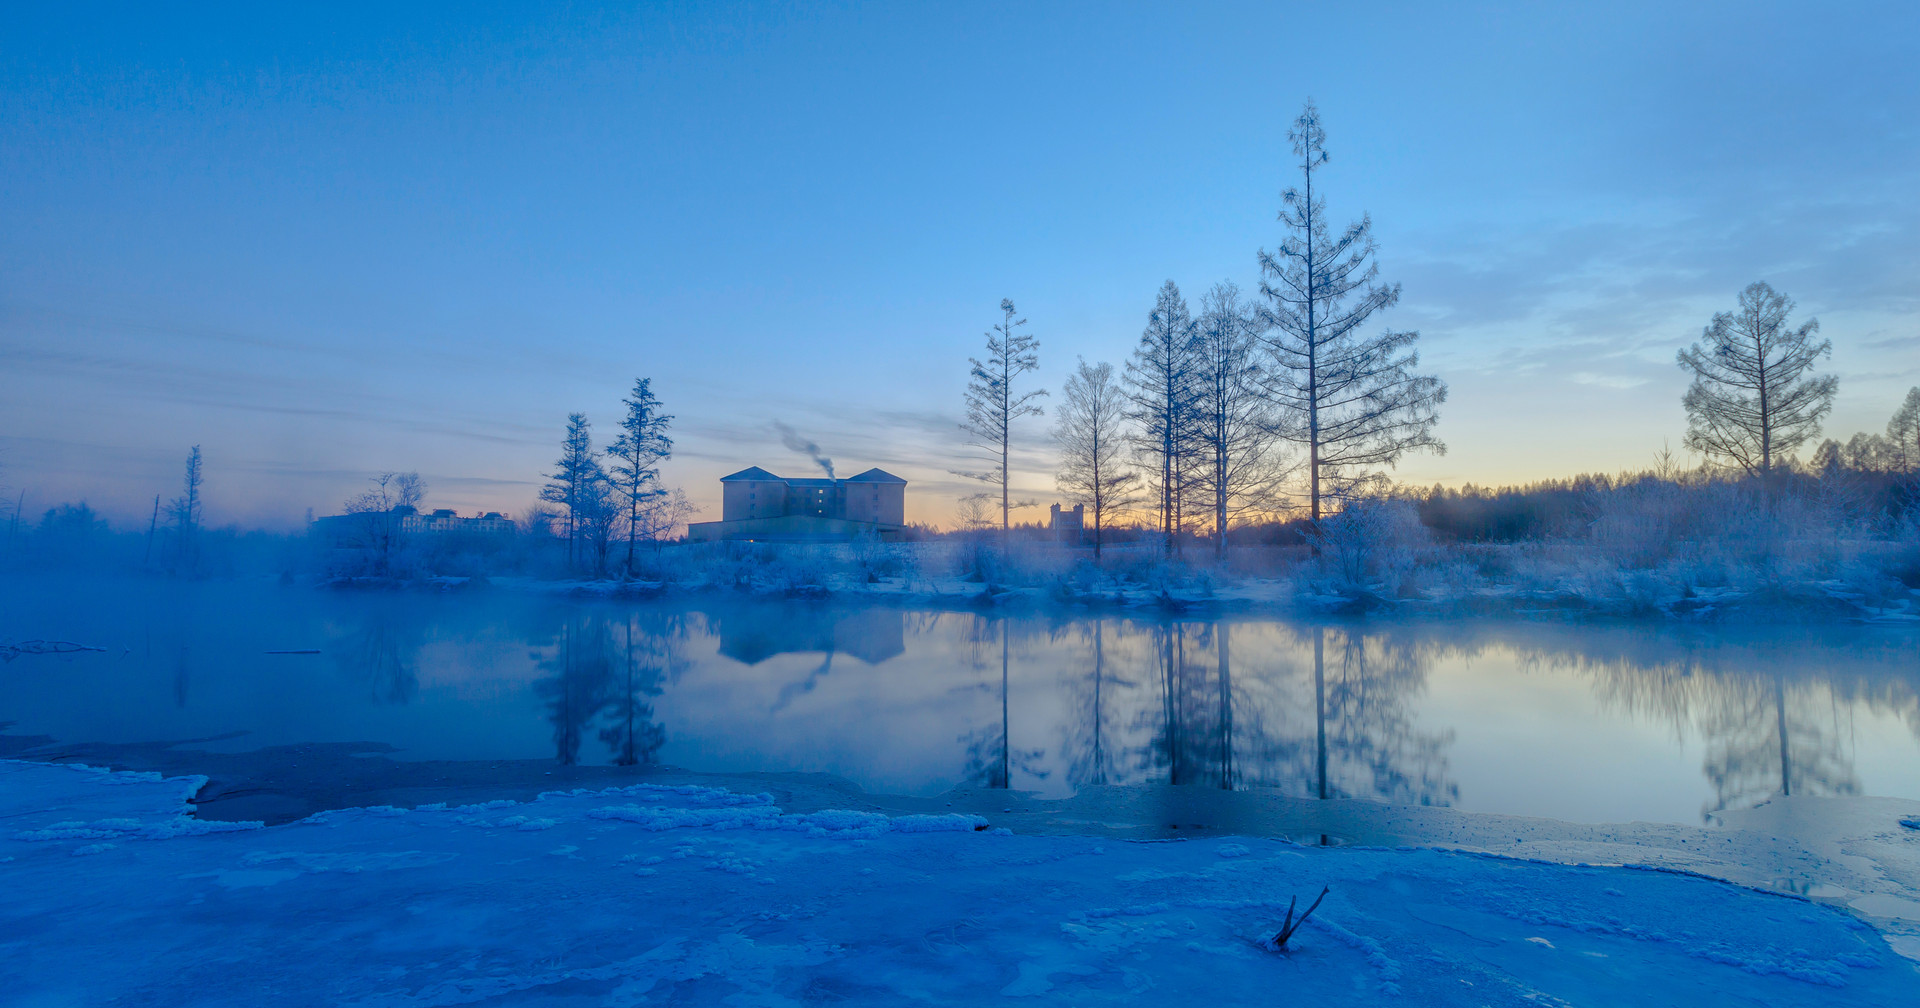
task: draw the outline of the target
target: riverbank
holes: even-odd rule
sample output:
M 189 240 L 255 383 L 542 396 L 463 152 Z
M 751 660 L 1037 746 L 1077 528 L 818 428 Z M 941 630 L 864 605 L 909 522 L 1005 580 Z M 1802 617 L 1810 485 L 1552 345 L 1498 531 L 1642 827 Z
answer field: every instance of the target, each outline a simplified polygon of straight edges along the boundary
M 564 579 L 463 577 L 322 579 L 317 584 L 337 590 L 420 590 L 438 592 L 508 590 L 585 598 L 711 600 L 746 598 L 830 601 L 956 611 L 973 610 L 1190 613 L 1205 616 L 1239 614 L 1285 618 L 1443 619 L 1476 618 L 1642 621 L 1720 625 L 1761 624 L 1865 624 L 1920 627 L 1920 589 L 1885 590 L 1871 595 L 1838 578 L 1794 584 L 1771 583 L 1747 588 L 1601 580 L 1555 585 L 1473 584 L 1406 595 L 1387 595 L 1377 588 L 1334 587 L 1313 579 L 1202 574 L 1141 581 L 1120 577 L 1083 576 L 997 581 L 954 575 L 935 577 L 867 576 L 829 571 L 804 577 L 772 576 L 728 580 Z

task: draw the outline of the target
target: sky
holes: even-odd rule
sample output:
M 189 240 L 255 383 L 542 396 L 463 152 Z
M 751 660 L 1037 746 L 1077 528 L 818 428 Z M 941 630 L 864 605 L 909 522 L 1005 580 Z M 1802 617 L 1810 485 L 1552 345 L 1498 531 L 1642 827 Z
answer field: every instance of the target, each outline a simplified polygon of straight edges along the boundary
M 810 477 L 812 462 L 781 444 L 778 422 L 817 442 L 845 475 L 877 465 L 908 479 L 908 519 L 945 524 L 976 467 L 959 427 L 969 358 L 1009 297 L 1041 342 L 1035 386 L 1057 390 L 1078 357 L 1120 363 L 1133 350 L 1160 283 L 1173 278 L 1192 301 L 1221 279 L 1258 288 L 1257 251 L 1278 244 L 1280 193 L 1298 177 L 1285 133 L 1309 96 L 1323 112 L 1331 161 L 1316 181 L 1338 221 L 1372 215 L 1382 276 L 1404 292 L 1380 325 L 1420 330 L 1421 366 L 1451 387 L 1437 432 L 1448 452 L 1408 456 L 1393 475 L 1412 485 L 1498 484 L 1645 467 L 1686 429 L 1677 352 L 1750 281 L 1767 280 L 1820 322 L 1841 387 L 1826 432 L 1879 431 L 1920 374 L 1920 81 L 1911 58 L 1920 12 L 1901 4 L 1304 5 L 1300 4 L 938 4 L 360 5 L 8 5 L 0 13 L 0 479 L 29 514 L 82 498 L 117 522 L 143 521 L 155 495 L 173 496 L 189 446 L 203 446 L 209 522 L 295 529 L 308 509 L 327 515 L 384 469 L 422 472 L 430 506 L 523 513 L 553 467 L 568 412 L 585 412 L 608 442 L 635 377 L 646 376 L 676 422 L 666 477 L 718 518 L 718 476 L 752 465 Z M 1045 504 L 1054 495 L 1048 415 L 1017 431 L 1015 491 Z

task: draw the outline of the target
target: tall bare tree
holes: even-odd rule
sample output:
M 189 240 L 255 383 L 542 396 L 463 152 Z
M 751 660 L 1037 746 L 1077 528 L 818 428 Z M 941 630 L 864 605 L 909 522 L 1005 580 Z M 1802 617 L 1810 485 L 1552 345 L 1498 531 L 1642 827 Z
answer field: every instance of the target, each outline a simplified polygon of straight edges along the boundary
M 996 464 L 991 470 L 955 473 L 999 488 L 1002 536 L 1009 529 L 1011 432 L 1015 421 L 1044 413 L 1036 400 L 1049 394 L 1043 388 L 1015 393 L 1014 380 L 1038 368 L 1037 337 L 1019 330 L 1028 320 L 1015 318 L 1016 308 L 1010 299 L 1001 300 L 1002 321 L 987 332 L 986 359 L 969 358 L 972 368 L 966 398 L 967 421 L 961 426 L 971 435 L 970 444 L 989 453 L 987 458 Z
M 1056 476 L 1057 487 L 1069 502 L 1084 505 L 1092 511 L 1094 556 L 1097 561 L 1101 555 L 1105 528 L 1113 514 L 1132 502 L 1139 477 L 1124 465 L 1124 447 L 1127 401 L 1109 363 L 1090 364 L 1081 358 L 1074 374 L 1066 380 L 1053 434 L 1063 454 Z
M 1216 556 L 1223 559 L 1227 552 L 1227 531 L 1233 521 L 1250 512 L 1271 512 L 1277 505 L 1279 486 L 1287 473 L 1279 443 L 1274 436 L 1272 411 L 1262 394 L 1263 371 L 1254 307 L 1244 302 L 1238 286 L 1228 281 L 1216 284 L 1205 296 L 1197 323 L 1195 426 L 1200 445 L 1198 482 L 1208 500 L 1212 514 Z
M 674 417 L 661 413 L 659 400 L 650 391 L 650 379 L 638 378 L 632 391 L 625 401 L 627 413 L 621 424 L 621 432 L 605 452 L 613 463 L 609 469 L 609 482 L 626 509 L 627 571 L 632 573 L 636 540 L 641 538 L 642 512 L 654 501 L 668 492 L 660 483 L 658 465 L 671 457 L 672 442 L 666 433 Z
M 1736 311 L 1717 313 L 1695 344 L 1678 352 L 1677 364 L 1694 378 L 1683 399 L 1689 422 L 1684 444 L 1690 448 L 1732 464 L 1752 475 L 1767 478 L 1804 443 L 1817 436 L 1837 390 L 1837 377 L 1810 373 L 1817 358 L 1831 355 L 1831 340 L 1814 341 L 1820 325 L 1814 318 L 1793 329 L 1786 323 L 1795 303 L 1763 282 L 1755 282 L 1740 292 Z
M 1153 467 L 1150 481 L 1163 541 L 1163 553 L 1172 554 L 1181 530 L 1181 513 L 1187 476 L 1192 475 L 1196 444 L 1198 330 L 1175 282 L 1168 279 L 1159 290 L 1147 324 L 1126 369 L 1124 383 L 1130 406 L 1129 415 L 1138 425 L 1133 434 L 1136 451 Z
M 1418 374 L 1417 332 L 1383 329 L 1368 335 L 1364 326 L 1374 314 L 1399 302 L 1399 284 L 1379 284 L 1370 216 L 1350 224 L 1335 237 L 1329 228 L 1324 198 L 1315 194 L 1315 175 L 1327 162 L 1324 131 L 1318 109 L 1309 101 L 1288 132 L 1302 175 L 1302 185 L 1285 190 L 1279 219 L 1288 232 L 1275 253 L 1259 252 L 1266 302 L 1260 318 L 1275 367 L 1266 384 L 1266 395 L 1286 414 L 1280 432 L 1305 450 L 1311 518 L 1322 518 L 1324 498 L 1347 499 L 1412 449 L 1446 450 L 1433 433 L 1447 388 L 1438 378 Z

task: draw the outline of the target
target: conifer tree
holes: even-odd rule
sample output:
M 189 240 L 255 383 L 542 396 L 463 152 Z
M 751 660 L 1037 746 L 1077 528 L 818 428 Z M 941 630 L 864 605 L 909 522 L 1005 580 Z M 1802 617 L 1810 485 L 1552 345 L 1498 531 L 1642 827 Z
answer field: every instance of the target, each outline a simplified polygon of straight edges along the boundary
M 625 401 L 627 412 L 621 424 L 621 432 L 605 452 L 613 464 L 609 468 L 610 484 L 625 507 L 627 549 L 626 568 L 629 574 L 633 571 L 635 543 L 639 537 L 643 514 L 652 502 L 669 492 L 660 485 L 658 465 L 671 457 L 672 442 L 666 433 L 674 417 L 661 412 L 660 403 L 650 390 L 650 379 L 638 378 L 632 391 Z
M 1831 355 L 1831 340 L 1814 340 L 1820 326 L 1814 318 L 1793 329 L 1786 324 L 1795 302 L 1758 281 L 1741 291 L 1736 311 L 1717 313 L 1693 345 L 1679 352 L 1676 363 L 1694 378 L 1683 399 L 1688 418 L 1686 446 L 1765 480 L 1802 445 L 1818 435 L 1822 418 L 1830 411 L 1839 381 L 1833 376 L 1810 373 L 1817 358 Z
M 1038 368 L 1037 338 L 1021 329 L 1028 320 L 1015 318 L 1017 312 L 1011 299 L 1001 300 L 1002 321 L 988 331 L 985 360 L 970 358 L 972 369 L 965 401 L 968 420 L 961 426 L 971 435 L 970 444 L 987 452 L 992 469 L 955 473 L 999 488 L 1002 538 L 1010 526 L 1010 461 L 1012 425 L 1024 417 L 1041 415 L 1043 411 L 1036 400 L 1049 394 L 1043 389 L 1014 392 L 1015 379 Z
M 1159 290 L 1147 324 L 1127 366 L 1124 380 L 1132 418 L 1137 425 L 1133 435 L 1136 449 L 1150 469 L 1150 491 L 1154 499 L 1165 553 L 1172 554 L 1181 530 L 1181 506 L 1196 454 L 1196 431 L 1198 330 L 1175 282 L 1168 279 Z
M 1417 331 L 1367 330 L 1370 317 L 1400 300 L 1399 284 L 1379 284 L 1370 217 L 1364 216 L 1335 235 L 1329 227 L 1324 197 L 1315 191 L 1316 176 L 1328 161 L 1320 114 L 1310 100 L 1288 133 L 1298 160 L 1302 183 L 1285 191 L 1279 219 L 1287 232 L 1274 254 L 1261 249 L 1262 293 L 1268 300 L 1260 315 L 1274 366 L 1265 385 L 1267 397 L 1282 413 L 1279 432 L 1305 450 L 1310 514 L 1316 522 L 1323 516 L 1325 499 L 1346 499 L 1379 478 L 1407 452 L 1416 449 L 1446 450 L 1433 433 L 1447 387 L 1435 377 L 1418 374 Z

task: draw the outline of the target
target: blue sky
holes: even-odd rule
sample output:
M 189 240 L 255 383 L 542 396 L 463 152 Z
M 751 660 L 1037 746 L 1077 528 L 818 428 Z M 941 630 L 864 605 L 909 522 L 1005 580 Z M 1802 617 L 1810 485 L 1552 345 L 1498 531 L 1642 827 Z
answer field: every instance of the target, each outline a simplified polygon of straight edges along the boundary
M 172 494 L 187 446 L 205 446 L 210 520 L 290 527 L 308 507 L 326 514 L 378 469 L 420 469 L 436 506 L 524 510 L 553 459 L 568 411 L 586 411 L 609 437 L 623 393 L 643 374 L 679 420 L 669 477 L 717 509 L 717 476 L 751 464 L 806 475 L 770 425 L 791 423 L 851 472 L 878 464 L 910 479 L 910 519 L 946 521 L 969 464 L 958 425 L 967 365 L 1003 296 L 1014 299 L 1042 342 L 1039 384 L 1056 389 L 1077 356 L 1119 362 L 1131 351 L 1160 282 L 1172 277 L 1194 299 L 1218 279 L 1256 286 L 1255 251 L 1277 243 L 1278 192 L 1293 181 L 1284 132 L 1309 94 L 1326 115 L 1332 159 L 1323 181 L 1335 216 L 1373 215 L 1384 277 L 1405 286 L 1387 324 L 1421 329 L 1424 365 L 1452 385 L 1439 433 L 1452 450 L 1402 464 L 1408 482 L 1496 483 L 1643 466 L 1685 430 L 1674 354 L 1749 281 L 1767 279 L 1821 320 L 1842 386 L 1828 432 L 1878 431 L 1920 373 L 1920 82 L 1911 60 L 1920 14 L 1905 5 L 1310 6 L 1153 5 L 935 4 L 552 6 L 201 8 L 10 6 L 0 23 L 0 480 L 36 510 L 82 496 L 114 516 L 143 515 L 154 493 Z M 1025 429 L 1018 485 L 1052 500 L 1045 419 Z

